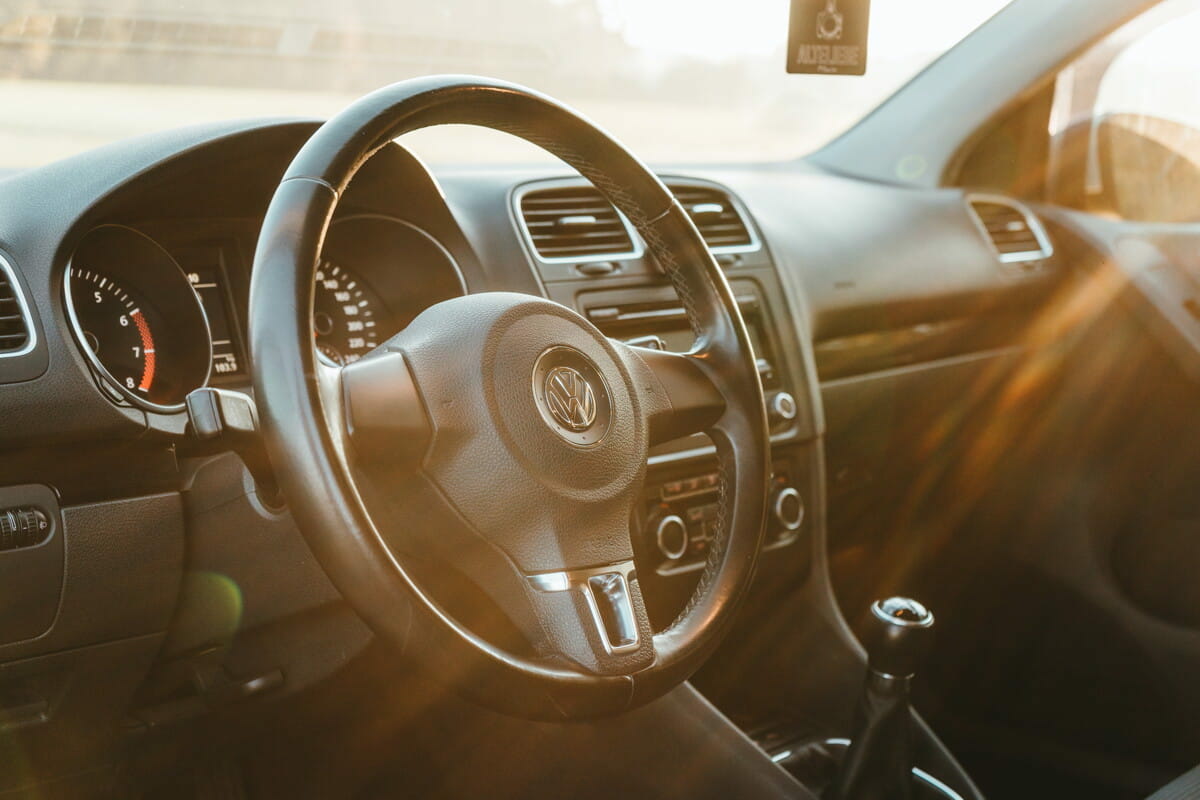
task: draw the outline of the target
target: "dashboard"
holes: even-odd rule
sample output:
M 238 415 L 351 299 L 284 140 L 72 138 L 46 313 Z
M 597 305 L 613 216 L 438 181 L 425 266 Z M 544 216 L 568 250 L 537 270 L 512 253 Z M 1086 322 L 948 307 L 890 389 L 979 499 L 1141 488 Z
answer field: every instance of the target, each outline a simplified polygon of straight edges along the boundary
M 0 327 L 0 446 L 11 456 L 0 463 L 0 502 L 46 525 L 0 554 L 0 582 L 24 587 L 22 605 L 0 610 L 0 663 L 24 662 L 20 688 L 36 702 L 2 710 L 10 719 L 48 719 L 89 731 L 97 749 L 127 712 L 149 726 L 172 714 L 202 714 L 207 706 L 180 708 L 178 675 L 216 658 L 231 680 L 298 691 L 330 674 L 371 640 L 362 623 L 342 604 L 285 509 L 264 501 L 236 455 L 210 451 L 190 436 L 184 402 L 189 392 L 206 385 L 252 392 L 246 340 L 248 300 L 258 226 L 280 176 L 316 122 L 215 124 L 127 142 L 0 181 L 0 324 L 9 291 L 16 333 Z M 1059 253 L 1033 210 L 1011 200 L 945 191 L 922 192 L 847 180 L 799 163 L 771 168 L 670 168 L 660 175 L 689 211 L 729 281 L 750 330 L 768 407 L 773 469 L 762 573 L 792 582 L 804 580 L 822 550 L 827 475 L 854 475 L 863 461 L 852 445 L 824 449 L 862 424 L 847 393 L 941 379 L 966 361 L 990 362 L 1020 347 L 1020 332 L 1061 279 Z M 678 298 L 627 222 L 579 177 L 546 167 L 429 168 L 394 144 L 370 159 L 338 203 L 312 291 L 314 348 L 330 364 L 350 364 L 410 323 L 424 308 L 465 293 L 499 290 L 541 295 L 573 309 L 613 337 L 646 347 L 685 351 L 693 342 Z M 633 524 L 636 554 L 653 623 L 666 626 L 691 594 L 714 533 L 716 450 L 701 435 L 654 448 Z M 99 691 L 99 663 L 121 663 L 124 683 Z

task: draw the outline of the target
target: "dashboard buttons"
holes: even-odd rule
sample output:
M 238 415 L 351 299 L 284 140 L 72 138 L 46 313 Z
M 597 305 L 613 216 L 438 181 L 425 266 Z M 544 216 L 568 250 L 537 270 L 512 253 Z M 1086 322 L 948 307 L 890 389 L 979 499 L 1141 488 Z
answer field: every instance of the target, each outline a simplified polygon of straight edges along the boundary
M 644 494 L 644 520 L 639 529 L 644 548 L 653 560 L 655 574 L 662 576 L 670 576 L 702 569 L 715 543 L 720 541 L 723 520 L 719 489 L 721 477 L 714 462 L 708 461 L 682 472 L 677 471 L 650 478 Z M 763 544 L 764 552 L 784 547 L 799 541 L 806 513 L 803 497 L 796 487 L 806 485 L 806 476 L 797 473 L 794 463 L 784 458 L 773 459 L 771 483 L 767 493 L 767 531 Z
M 800 494 L 795 488 L 787 487 L 778 491 L 774 496 L 771 507 L 774 518 L 785 531 L 796 531 L 801 527 L 805 514 L 805 507 Z
M 661 518 L 655 526 L 655 539 L 660 552 L 669 560 L 677 560 L 683 557 L 687 552 L 690 544 L 687 526 L 682 518 L 674 513 Z
M 687 495 L 712 492 L 716 490 L 719 484 L 719 473 L 713 472 L 680 480 L 669 481 L 661 485 L 661 497 L 668 501 Z
M 50 532 L 50 520 L 45 512 L 35 507 L 19 507 L 0 510 L 0 551 L 5 551 L 34 546 L 44 541 Z
M 797 400 L 788 392 L 782 391 L 773 396 L 769 402 L 768 411 L 771 421 L 776 424 L 790 422 L 796 419 L 798 412 Z

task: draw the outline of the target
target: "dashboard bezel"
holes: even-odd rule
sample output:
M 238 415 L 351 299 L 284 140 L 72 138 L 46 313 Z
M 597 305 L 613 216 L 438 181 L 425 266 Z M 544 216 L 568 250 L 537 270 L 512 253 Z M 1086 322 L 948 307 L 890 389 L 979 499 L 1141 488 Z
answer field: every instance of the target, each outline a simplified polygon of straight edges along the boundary
M 192 286 L 178 260 L 154 238 L 131 226 L 115 223 L 107 223 L 90 228 L 77 243 L 62 272 L 64 314 L 67 320 L 76 349 L 81 353 L 110 398 L 118 399 L 111 393 L 115 390 L 123 400 L 145 410 L 161 414 L 180 414 L 186 410 L 185 399 L 176 404 L 155 403 L 131 391 L 117 380 L 85 340 L 83 329 L 77 314 L 71 288 L 71 273 L 75 266 L 78 250 L 88 236 L 107 229 L 120 230 L 138 237 L 160 253 L 166 263 L 173 267 L 178 274 L 178 278 L 187 289 L 194 301 L 203 333 L 203 344 L 207 349 L 208 355 L 204 378 L 196 388 L 202 388 L 208 385 L 212 377 L 212 336 L 207 314 L 199 297 Z

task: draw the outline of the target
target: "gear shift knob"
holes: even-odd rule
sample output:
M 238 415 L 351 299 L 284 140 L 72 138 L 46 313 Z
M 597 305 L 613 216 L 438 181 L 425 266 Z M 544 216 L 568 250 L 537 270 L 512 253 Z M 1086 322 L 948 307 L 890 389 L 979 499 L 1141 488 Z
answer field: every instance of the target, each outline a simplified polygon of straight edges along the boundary
M 934 617 L 924 605 L 910 598 L 894 597 L 872 603 L 867 628 L 863 634 L 863 643 L 868 653 L 868 671 L 856 713 L 853 736 L 829 796 L 832 800 L 908 800 L 912 797 L 911 772 L 914 765 L 914 737 L 909 696 L 911 679 L 929 651 L 932 640 Z
M 893 597 L 876 601 L 871 605 L 870 626 L 864 637 L 864 645 L 868 652 L 870 669 L 875 672 L 896 677 L 909 677 L 915 673 L 929 652 L 933 637 L 934 616 L 924 605 L 915 600 L 902 597 Z

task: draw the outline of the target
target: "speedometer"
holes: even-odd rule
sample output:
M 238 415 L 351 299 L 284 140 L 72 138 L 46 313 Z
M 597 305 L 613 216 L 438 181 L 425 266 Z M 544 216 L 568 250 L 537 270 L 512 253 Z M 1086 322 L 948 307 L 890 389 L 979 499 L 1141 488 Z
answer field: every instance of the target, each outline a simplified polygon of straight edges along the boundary
M 316 271 L 312 320 L 316 350 L 325 361 L 341 365 L 353 363 L 386 342 L 429 305 L 466 293 L 461 274 L 449 252 L 427 232 L 405 221 L 378 215 L 354 215 L 335 220 L 330 227 Z
M 358 276 L 338 264 L 326 259 L 319 263 L 316 278 L 313 324 L 317 350 L 327 359 L 340 365 L 353 363 L 376 347 L 382 341 L 381 336 L 390 335 L 391 331 L 383 304 L 378 295 Z

